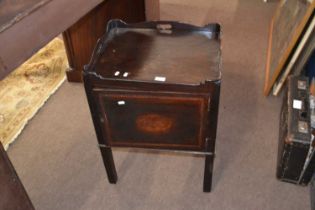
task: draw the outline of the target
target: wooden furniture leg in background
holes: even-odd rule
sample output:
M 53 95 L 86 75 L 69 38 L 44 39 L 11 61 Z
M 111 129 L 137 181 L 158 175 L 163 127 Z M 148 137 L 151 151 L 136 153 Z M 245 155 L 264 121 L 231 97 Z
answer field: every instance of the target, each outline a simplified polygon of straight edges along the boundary
M 144 0 L 134 0 L 130 1 L 120 0 L 107 0 L 100 4 L 63 33 L 63 36 L 69 62 L 69 69 L 67 72 L 67 77 L 68 81 L 73 82 L 82 82 L 82 74 L 83 66 L 87 64 L 91 56 L 92 51 L 99 37 L 105 32 L 106 26 L 107 21 L 111 19 L 121 19 L 127 22 L 138 22 L 145 21 L 145 5 Z

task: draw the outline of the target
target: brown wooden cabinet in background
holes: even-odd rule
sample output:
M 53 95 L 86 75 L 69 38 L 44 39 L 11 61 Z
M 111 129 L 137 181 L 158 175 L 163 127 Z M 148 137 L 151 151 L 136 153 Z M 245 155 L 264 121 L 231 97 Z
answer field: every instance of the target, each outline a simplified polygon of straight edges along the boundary
M 132 23 L 136 22 L 140 22 L 145 20 L 145 5 L 144 0 L 134 0 L 130 1 L 122 0 L 106 0 L 91 11 L 63 33 L 63 37 L 65 42 L 69 63 L 69 70 L 67 71 L 67 75 L 68 81 L 73 82 L 82 82 L 82 76 L 83 66 L 88 63 L 92 52 L 95 45 L 99 37 L 105 32 L 106 28 L 107 21 L 111 19 L 123 19 L 124 21 Z

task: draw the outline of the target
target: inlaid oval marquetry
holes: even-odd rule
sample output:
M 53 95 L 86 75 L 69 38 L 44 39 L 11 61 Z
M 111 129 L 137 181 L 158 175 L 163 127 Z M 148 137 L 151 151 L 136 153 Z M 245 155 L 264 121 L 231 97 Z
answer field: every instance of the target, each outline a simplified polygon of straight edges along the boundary
M 136 120 L 136 125 L 138 129 L 144 132 L 156 134 L 160 134 L 167 133 L 169 132 L 174 123 L 174 119 L 162 115 L 154 114 L 146 114 L 139 116 Z

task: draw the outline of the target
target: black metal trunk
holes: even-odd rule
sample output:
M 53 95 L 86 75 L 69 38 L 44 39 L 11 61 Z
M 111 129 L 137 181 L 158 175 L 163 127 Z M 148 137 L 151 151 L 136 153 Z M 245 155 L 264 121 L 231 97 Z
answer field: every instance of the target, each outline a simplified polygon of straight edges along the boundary
M 279 145 L 278 150 L 278 159 L 277 176 L 280 180 L 297 184 L 304 185 L 308 184 L 314 171 L 314 163 L 315 159 L 314 152 L 311 142 L 311 126 L 310 121 L 309 98 L 309 92 L 308 79 L 304 77 L 291 76 L 288 81 L 288 89 L 287 94 L 284 98 L 280 119 Z

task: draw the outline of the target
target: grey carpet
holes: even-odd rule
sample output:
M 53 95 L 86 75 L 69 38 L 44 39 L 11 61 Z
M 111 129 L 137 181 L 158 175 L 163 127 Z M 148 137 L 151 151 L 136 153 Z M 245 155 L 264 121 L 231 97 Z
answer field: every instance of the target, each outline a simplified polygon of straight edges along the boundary
M 309 189 L 278 181 L 275 177 L 278 129 L 278 120 L 281 98 L 270 97 L 266 98 L 262 95 L 269 23 L 275 7 L 275 2 L 264 4 L 262 0 L 184 0 L 161 0 L 161 19 L 177 20 L 202 25 L 209 22 L 221 22 L 223 30 L 223 76 L 217 142 L 217 152 L 213 182 L 213 190 L 210 194 L 202 192 L 204 159 L 200 157 L 159 153 L 141 152 L 119 149 L 113 150 L 119 179 L 117 185 L 110 185 L 107 181 L 90 116 L 82 84 L 65 83 L 37 114 L 9 150 L 9 155 L 36 208 L 40 210 L 59 209 L 83 209 L 115 209 L 119 210 L 130 209 L 140 210 L 163 209 L 225 209 L 299 210 L 310 209 Z

